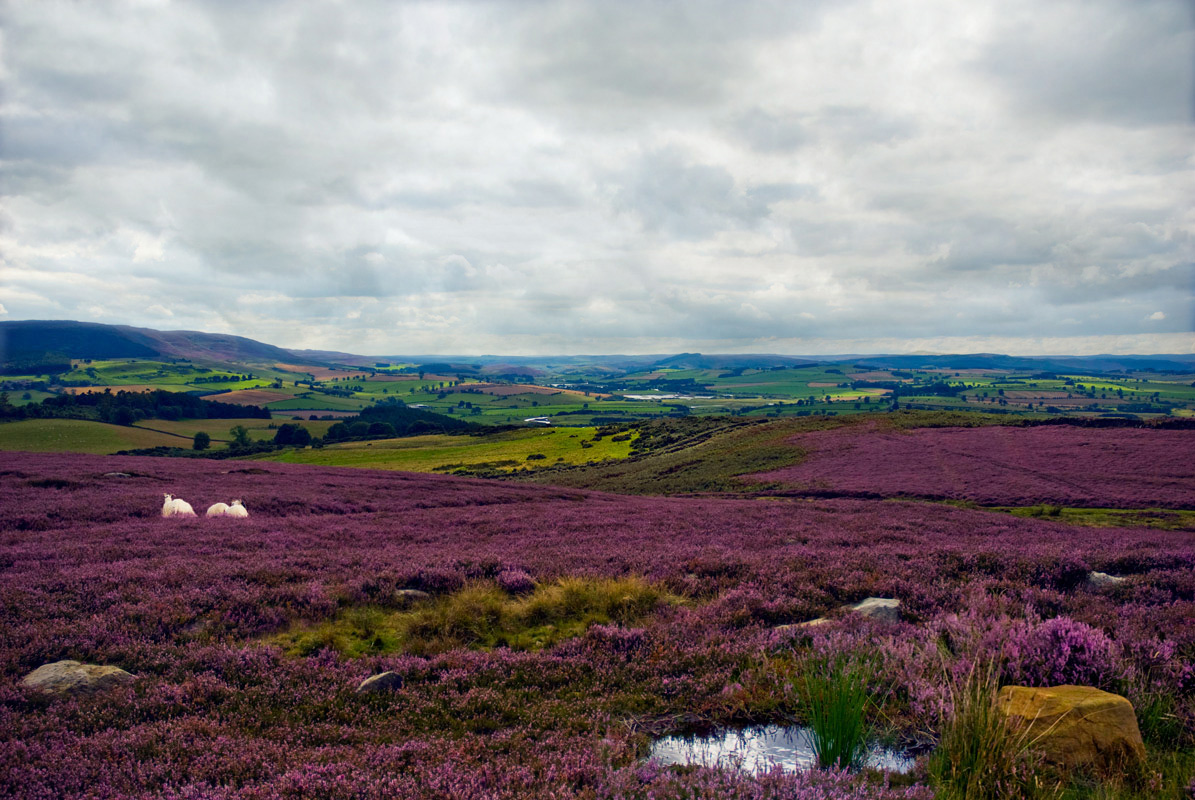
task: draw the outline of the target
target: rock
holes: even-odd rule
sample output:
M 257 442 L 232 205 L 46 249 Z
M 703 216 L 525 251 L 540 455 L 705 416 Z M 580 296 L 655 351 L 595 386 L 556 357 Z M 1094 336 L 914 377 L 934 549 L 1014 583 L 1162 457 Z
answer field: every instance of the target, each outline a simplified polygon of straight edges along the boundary
M 1005 685 L 999 692 L 997 704 L 1001 712 L 1019 726 L 1027 726 L 1026 735 L 1046 760 L 1065 769 L 1090 768 L 1105 774 L 1120 773 L 1145 761 L 1145 750 L 1132 705 L 1126 698 L 1091 687 L 1071 685 L 1037 688 Z
M 108 472 L 104 473 L 104 477 L 125 478 L 133 477 L 129 473 L 119 472 Z
M 1093 571 L 1088 574 L 1086 583 L 1093 588 L 1101 588 L 1109 586 L 1114 586 L 1125 582 L 1126 578 L 1112 575 L 1106 573 Z
M 355 691 L 359 694 L 370 694 L 401 689 L 405 683 L 401 675 L 391 671 L 381 673 L 371 676 L 362 681 Z
M 395 591 L 395 600 L 400 603 L 412 603 L 430 599 L 430 594 L 421 590 L 411 589 L 403 589 Z
M 778 633 L 789 633 L 808 628 L 816 627 L 830 622 L 829 618 L 820 617 L 796 623 L 776 625 L 771 629 Z
M 870 597 L 846 609 L 852 612 L 873 620 L 889 622 L 895 622 L 900 620 L 900 601 L 896 599 L 874 597 Z
M 88 693 L 101 690 L 132 681 L 135 676 L 117 667 L 85 664 L 72 660 L 64 660 L 40 666 L 22 680 L 22 686 L 48 694 Z

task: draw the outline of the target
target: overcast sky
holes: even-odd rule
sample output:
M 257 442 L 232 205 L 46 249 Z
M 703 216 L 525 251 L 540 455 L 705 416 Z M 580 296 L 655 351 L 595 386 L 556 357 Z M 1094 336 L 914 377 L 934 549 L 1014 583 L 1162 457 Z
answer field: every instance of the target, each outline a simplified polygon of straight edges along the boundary
M 371 353 L 905 352 L 1138 353 L 1195 351 L 1195 139 L 1192 115 L 1195 20 L 1190 0 L 876 0 L 872 2 L 296 2 L 68 2 L 8 0 L 3 4 L 0 249 L 0 319 L 70 319 L 241 334 L 279 345 Z

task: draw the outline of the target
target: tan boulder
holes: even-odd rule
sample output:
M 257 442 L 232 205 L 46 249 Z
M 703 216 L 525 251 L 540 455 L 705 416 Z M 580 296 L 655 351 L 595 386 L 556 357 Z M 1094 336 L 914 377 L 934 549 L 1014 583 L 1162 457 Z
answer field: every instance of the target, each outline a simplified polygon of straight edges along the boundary
M 26 676 L 21 682 L 24 687 L 48 694 L 69 694 L 88 693 L 98 691 L 133 680 L 134 676 L 119 667 L 85 664 L 72 660 L 64 660 L 40 666 Z
M 1145 758 L 1145 749 L 1132 705 L 1125 697 L 1085 686 L 1064 685 L 1038 688 L 1005 685 L 998 694 L 998 707 L 1015 725 L 1026 731 L 1027 743 L 1042 754 L 1046 760 L 1065 769 L 1086 768 L 1109 774 L 1118 773 L 1141 764 Z

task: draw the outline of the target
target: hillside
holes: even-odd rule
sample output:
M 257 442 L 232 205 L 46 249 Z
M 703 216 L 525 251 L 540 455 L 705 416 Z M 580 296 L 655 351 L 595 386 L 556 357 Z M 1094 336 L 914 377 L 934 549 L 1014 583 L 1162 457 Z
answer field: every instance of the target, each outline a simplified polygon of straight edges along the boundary
M 9 372 L 36 364 L 55 363 L 78 359 L 149 358 L 157 357 L 220 362 L 300 362 L 306 364 L 322 363 L 278 347 L 240 336 L 189 331 L 160 331 L 152 329 L 71 321 L 0 321 L 0 361 Z

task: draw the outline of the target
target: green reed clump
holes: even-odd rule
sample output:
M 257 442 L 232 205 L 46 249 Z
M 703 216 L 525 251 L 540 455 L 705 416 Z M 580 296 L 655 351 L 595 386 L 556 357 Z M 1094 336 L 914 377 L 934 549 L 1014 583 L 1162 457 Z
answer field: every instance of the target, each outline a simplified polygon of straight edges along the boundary
M 869 704 L 868 683 L 870 668 L 864 662 L 844 657 L 837 657 L 810 665 L 803 677 L 811 744 L 821 768 L 853 769 L 861 765 L 865 757 L 871 732 L 864 715 Z
M 1017 730 L 997 706 L 998 670 L 994 664 L 984 668 L 974 668 L 962 679 L 948 679 L 953 712 L 944 723 L 938 747 L 930 757 L 928 770 L 940 800 L 1009 800 L 1052 796 L 1055 792 L 1037 777 L 1038 760 L 1031 751 L 1026 732 Z

